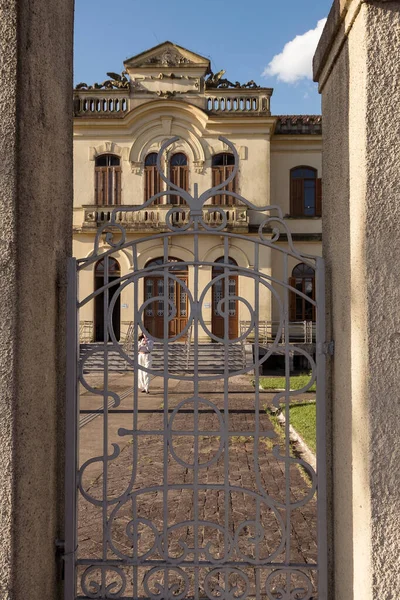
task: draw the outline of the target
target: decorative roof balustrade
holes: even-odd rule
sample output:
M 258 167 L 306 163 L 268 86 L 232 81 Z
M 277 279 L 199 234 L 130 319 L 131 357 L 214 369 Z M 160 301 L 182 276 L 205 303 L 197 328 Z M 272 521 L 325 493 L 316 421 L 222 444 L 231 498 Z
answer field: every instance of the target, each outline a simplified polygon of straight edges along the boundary
M 267 89 L 223 89 L 206 90 L 203 100 L 203 106 L 205 111 L 211 114 L 226 115 L 238 114 L 243 115 L 255 115 L 270 116 L 270 98 L 273 90 Z M 130 92 L 128 89 L 80 89 L 74 91 L 74 117 L 93 118 L 123 118 L 132 108 Z M 154 94 L 154 100 L 164 99 L 185 100 L 190 103 L 193 98 L 185 94 L 177 95 L 165 93 L 163 96 Z
M 207 90 L 206 107 L 207 112 L 212 113 L 237 114 L 235 113 L 257 115 L 262 114 L 266 116 L 270 116 L 270 98 L 272 94 L 272 89 L 233 89 Z
M 129 90 L 74 90 L 74 117 L 89 117 L 122 118 L 130 109 Z

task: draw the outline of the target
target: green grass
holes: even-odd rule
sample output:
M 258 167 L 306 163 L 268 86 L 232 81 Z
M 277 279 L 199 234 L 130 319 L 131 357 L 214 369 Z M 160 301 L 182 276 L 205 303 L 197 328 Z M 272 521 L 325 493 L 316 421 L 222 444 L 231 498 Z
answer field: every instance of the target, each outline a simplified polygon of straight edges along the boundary
M 297 432 L 304 440 L 311 450 L 315 453 L 316 451 L 316 405 L 314 401 L 309 403 L 291 405 L 289 409 L 290 415 L 290 423 Z
M 286 381 L 285 377 L 263 377 L 259 379 L 260 386 L 265 390 L 270 390 L 285 389 L 286 385 Z M 311 376 L 307 374 L 303 375 L 298 375 L 290 377 L 290 390 L 299 390 L 306 386 L 309 381 Z M 308 391 L 316 392 L 316 386 L 315 382 Z

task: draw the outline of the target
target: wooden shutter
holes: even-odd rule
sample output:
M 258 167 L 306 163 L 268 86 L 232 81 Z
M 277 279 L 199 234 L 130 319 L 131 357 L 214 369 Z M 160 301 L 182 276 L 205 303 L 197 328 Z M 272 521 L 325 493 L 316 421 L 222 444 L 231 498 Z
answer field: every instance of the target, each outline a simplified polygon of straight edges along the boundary
M 179 166 L 180 172 L 180 181 L 179 185 L 183 190 L 188 191 L 188 166 L 181 166 L 180 168 Z
M 224 167 L 220 166 L 216 166 L 212 167 L 212 186 L 214 187 L 218 185 L 220 185 L 223 180 L 223 177 Z M 212 204 L 219 205 L 223 204 L 223 195 L 219 194 L 211 198 Z
M 176 185 L 179 185 L 179 167 L 177 166 L 171 166 L 170 169 L 170 182 Z M 169 196 L 169 202 L 172 204 L 178 204 L 180 200 L 181 199 L 177 196 L 173 195 Z
M 147 166 L 144 169 L 145 180 L 144 183 L 144 202 L 146 202 L 151 196 L 152 195 L 151 190 L 151 167 Z
M 230 165 L 226 166 L 214 166 L 212 169 L 212 187 L 219 185 L 228 178 L 228 177 L 232 172 L 234 168 L 234 165 Z M 230 197 L 225 194 L 221 194 L 216 196 L 212 200 L 213 204 L 220 205 L 224 205 L 226 204 L 231 206 L 236 204 L 235 198 Z M 236 176 L 228 185 L 225 189 L 236 192 Z
M 95 201 L 97 205 L 107 205 L 107 167 L 95 167 Z
M 237 204 L 236 203 L 236 199 L 231 196 L 225 196 L 225 203 L 230 206 Z M 236 191 L 236 176 L 228 185 L 226 188 L 229 191 Z M 227 179 L 234 169 L 234 165 L 230 165 L 225 167 L 225 177 L 223 178 Z
M 319 217 L 322 216 L 322 180 L 323 179 L 319 178 L 316 181 L 316 205 L 315 216 Z
M 102 167 L 95 167 L 95 204 L 100 206 L 113 205 L 117 205 L 121 204 L 121 167 L 117 166 L 109 167 L 106 166 Z
M 121 205 L 121 167 L 116 166 L 109 169 L 109 176 L 113 176 L 113 197 L 109 199 L 109 204 L 117 205 Z
M 291 179 L 290 186 L 290 212 L 291 216 L 299 217 L 304 215 L 304 209 L 303 205 L 304 203 L 303 196 L 303 192 L 304 184 L 303 179 Z
M 145 178 L 144 200 L 145 202 L 154 195 L 161 191 L 161 178 L 155 166 L 146 166 L 144 170 Z M 155 206 L 162 203 L 162 199 L 161 197 L 154 201 Z M 168 199 L 167 202 L 171 202 Z
M 100 205 L 99 197 L 100 193 L 100 188 L 101 184 L 99 168 L 97 166 L 95 169 L 95 198 L 94 196 L 95 203 L 96 205 Z
M 172 166 L 170 172 L 170 176 L 171 182 L 180 187 L 184 190 L 188 192 L 188 166 Z M 181 204 L 185 201 L 179 196 L 170 196 L 170 202 L 173 204 Z
M 292 321 L 296 321 L 296 293 L 291 291 L 289 291 L 289 320 Z M 296 287 L 296 278 L 290 276 L 289 281 L 289 285 L 294 288 Z

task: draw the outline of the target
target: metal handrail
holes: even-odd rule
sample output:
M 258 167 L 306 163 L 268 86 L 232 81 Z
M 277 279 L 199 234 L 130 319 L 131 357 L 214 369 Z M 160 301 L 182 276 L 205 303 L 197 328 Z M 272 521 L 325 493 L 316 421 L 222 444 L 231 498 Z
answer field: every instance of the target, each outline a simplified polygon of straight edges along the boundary
M 284 325 L 282 328 L 280 339 L 278 343 L 283 344 L 285 343 L 287 334 L 289 343 L 295 343 L 310 344 L 315 343 L 315 336 L 316 334 L 314 321 L 292 321 L 285 327 Z M 277 332 L 280 325 L 280 321 L 260 321 L 257 326 L 259 341 L 260 344 L 268 344 L 275 341 Z M 251 326 L 251 321 L 240 321 L 240 335 L 243 335 Z M 245 339 L 254 337 L 254 334 L 251 334 Z

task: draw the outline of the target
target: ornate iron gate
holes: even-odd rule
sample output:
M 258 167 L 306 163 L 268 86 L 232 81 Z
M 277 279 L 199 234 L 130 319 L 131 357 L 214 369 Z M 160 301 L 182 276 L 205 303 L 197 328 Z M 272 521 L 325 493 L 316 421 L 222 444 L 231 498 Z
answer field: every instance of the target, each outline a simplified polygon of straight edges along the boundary
M 80 598 L 139 600 L 224 599 L 327 600 L 326 581 L 324 395 L 325 376 L 324 303 L 324 269 L 322 259 L 297 252 L 278 206 L 256 207 L 235 192 L 225 192 L 246 208 L 265 213 L 256 235 L 231 233 L 225 208 L 205 203 L 225 190 L 238 171 L 238 156 L 233 144 L 221 137 L 235 156 L 235 167 L 226 181 L 199 196 L 195 185 L 193 196 L 167 180 L 161 169 L 161 155 L 177 137 L 162 145 L 156 166 L 167 188 L 140 206 L 113 209 L 111 221 L 99 229 L 91 256 L 83 260 L 71 260 L 69 267 L 66 505 L 65 600 Z M 317 382 L 317 470 L 292 452 L 290 437 L 290 403 Z M 119 218 L 124 211 L 143 210 L 161 196 L 179 195 L 183 203 L 168 210 L 164 232 L 129 240 Z M 283 331 L 289 331 L 289 294 L 298 294 L 315 308 L 317 318 L 315 346 L 295 345 Z M 266 397 L 259 388 L 261 366 L 273 355 L 282 356 L 286 389 L 276 392 L 271 405 L 281 410 L 286 422 L 283 429 L 273 428 L 264 406 Z M 78 311 L 101 294 L 104 302 L 104 341 L 79 357 Z M 138 337 L 145 329 L 146 310 L 156 306 L 163 323 L 163 334 L 155 340 L 160 364 L 139 366 Z M 113 311 L 118 297 L 129 290 L 133 299 L 131 348 L 117 341 L 113 327 Z M 315 269 L 316 292 L 314 300 L 289 284 L 291 259 Z M 78 272 L 93 267 L 101 257 L 104 265 L 104 285 L 85 298 L 78 297 Z M 259 340 L 259 306 L 268 295 L 280 318 L 269 342 Z M 88 445 L 79 443 L 79 415 L 95 418 L 102 438 L 90 442 L 102 449 L 87 457 Z M 157 378 L 161 403 L 148 409 L 139 390 L 137 373 L 140 369 Z M 221 357 L 220 372 L 201 371 L 199 358 L 204 338 L 212 339 Z M 293 355 L 308 361 L 310 376 L 303 390 L 290 391 L 290 372 Z M 178 263 L 189 271 L 189 283 L 179 278 L 168 259 L 170 244 L 190 246 L 191 258 Z M 188 308 L 186 326 L 174 335 L 169 325 L 178 312 L 170 286 L 180 289 Z M 222 337 L 215 335 L 205 314 L 211 306 L 213 284 L 221 291 L 217 309 L 224 322 Z M 130 388 L 121 393 L 111 380 L 110 364 L 117 354 L 125 365 Z M 130 251 L 133 269 L 110 281 L 109 264 L 115 254 Z M 253 364 L 236 365 L 230 358 L 234 345 L 245 339 L 253 344 Z M 200 246 L 204 236 L 213 236 L 222 249 L 217 261 L 200 261 Z M 252 246 L 252 268 L 236 265 L 229 255 L 232 244 Z M 244 311 L 247 324 L 233 340 L 229 334 L 230 304 Z M 173 360 L 179 339 L 191 339 L 192 370 Z M 260 259 L 266 251 L 275 254 L 280 264 L 280 278 L 260 267 Z M 147 267 L 140 264 L 141 250 L 158 243 L 162 259 Z M 163 283 L 150 299 L 144 292 L 143 281 L 150 276 Z M 254 392 L 239 386 L 240 377 L 254 371 Z M 86 370 L 93 356 L 102 364 L 96 380 Z M 89 394 L 92 404 L 78 401 L 81 391 Z M 208 282 L 200 273 L 217 268 Z M 232 278 L 237 282 L 234 296 L 229 288 Z

